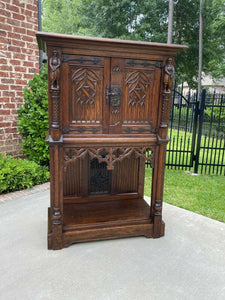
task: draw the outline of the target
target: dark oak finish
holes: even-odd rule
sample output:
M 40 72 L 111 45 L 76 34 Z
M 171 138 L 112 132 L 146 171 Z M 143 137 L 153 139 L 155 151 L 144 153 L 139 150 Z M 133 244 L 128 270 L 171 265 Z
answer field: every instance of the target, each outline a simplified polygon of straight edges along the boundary
M 174 58 L 177 52 L 188 47 L 184 46 L 74 36 L 38 32 L 37 36 L 39 47 L 47 52 L 49 69 L 49 132 L 51 187 L 51 203 L 48 213 L 48 249 L 60 249 L 77 242 L 116 238 L 141 235 L 156 238 L 164 235 L 165 224 L 162 220 L 163 187 L 166 145 L 168 141 L 167 134 L 172 83 L 174 72 Z M 150 207 L 144 200 L 144 184 L 145 160 L 149 161 L 153 169 L 151 199 Z

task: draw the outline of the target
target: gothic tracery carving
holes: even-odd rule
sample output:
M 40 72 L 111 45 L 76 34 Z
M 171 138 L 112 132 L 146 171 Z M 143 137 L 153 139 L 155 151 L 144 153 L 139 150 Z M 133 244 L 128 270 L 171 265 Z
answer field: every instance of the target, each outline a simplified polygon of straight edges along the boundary
M 95 102 L 96 88 L 97 83 L 100 79 L 98 74 L 94 71 L 87 68 L 80 68 L 74 72 L 72 76 L 72 82 L 73 80 L 76 84 L 76 93 L 77 97 L 76 102 L 78 104 L 84 105 L 85 104 L 94 104 Z
M 144 73 L 140 71 L 134 71 L 130 73 L 126 79 L 126 83 L 129 89 L 128 91 L 129 95 L 129 104 L 133 106 L 134 105 L 138 105 L 142 106 L 144 105 L 146 100 L 147 88 L 150 82 L 148 76 Z
M 103 162 L 107 163 L 107 169 L 109 170 L 113 170 L 114 168 L 114 164 L 118 161 L 130 156 L 133 152 L 137 157 L 142 157 L 146 160 L 149 161 L 151 166 L 153 167 L 154 161 L 154 153 L 152 149 L 148 147 L 105 147 L 101 148 L 75 148 L 65 149 L 64 158 L 64 170 L 66 170 L 68 162 L 70 162 L 80 158 L 84 158 L 87 154 L 92 158 L 90 159 L 97 158 L 99 162 Z M 150 156 L 149 154 L 150 150 L 151 152 Z

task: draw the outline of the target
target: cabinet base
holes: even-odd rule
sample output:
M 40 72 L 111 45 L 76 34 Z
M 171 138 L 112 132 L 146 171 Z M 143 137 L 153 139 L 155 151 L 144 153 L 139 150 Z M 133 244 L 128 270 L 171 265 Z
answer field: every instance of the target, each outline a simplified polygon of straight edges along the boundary
M 64 205 L 63 222 L 62 231 L 54 231 L 58 234 L 54 235 L 51 224 L 50 211 L 49 207 L 48 226 L 48 249 L 52 249 L 55 250 L 67 247 L 74 243 L 92 241 L 112 239 L 139 236 L 144 236 L 148 238 L 154 238 L 154 225 L 152 219 L 149 217 L 150 213 L 150 207 L 143 199 L 139 198 L 140 199 L 119 200 L 107 202 L 68 204 Z M 165 224 L 162 221 L 160 237 L 164 235 Z

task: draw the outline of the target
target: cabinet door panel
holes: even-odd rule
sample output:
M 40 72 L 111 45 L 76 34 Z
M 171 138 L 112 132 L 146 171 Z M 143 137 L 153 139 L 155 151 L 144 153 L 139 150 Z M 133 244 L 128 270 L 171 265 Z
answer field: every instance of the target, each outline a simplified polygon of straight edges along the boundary
M 159 100 L 154 98 L 159 96 L 152 96 L 158 94 L 159 85 L 155 84 L 160 77 L 161 73 L 160 62 L 153 61 L 133 60 L 124 60 L 123 73 L 121 85 L 123 91 L 121 103 L 121 109 L 120 113 L 122 122 L 122 126 L 121 131 L 127 134 L 131 133 L 134 134 L 142 133 L 146 134 L 154 132 L 157 125 L 157 116 L 153 113 L 157 110 L 155 108 Z M 155 89 L 158 91 L 155 94 Z
M 107 82 L 107 64 L 109 59 L 87 56 L 70 55 L 63 59 L 68 66 L 69 71 L 68 74 L 70 82 L 68 94 L 69 102 L 67 115 L 69 120 L 69 127 L 68 132 L 81 133 L 92 133 L 103 133 L 105 130 L 105 119 L 104 115 L 105 111 L 105 91 L 105 82 Z M 66 98 L 65 101 L 68 101 Z
M 63 102 L 67 104 L 63 106 L 66 111 L 64 114 L 66 122 L 64 124 L 64 133 L 72 132 L 78 134 L 99 134 L 103 133 L 118 134 L 122 133 L 127 134 L 137 134 L 141 133 L 148 134 L 154 132 L 157 125 L 158 98 L 159 92 L 159 85 L 161 73 L 160 62 L 155 61 L 133 60 L 114 58 L 87 56 L 72 55 L 68 56 L 64 56 L 64 65 L 63 69 L 68 75 L 69 83 L 68 88 L 64 87 L 64 97 Z

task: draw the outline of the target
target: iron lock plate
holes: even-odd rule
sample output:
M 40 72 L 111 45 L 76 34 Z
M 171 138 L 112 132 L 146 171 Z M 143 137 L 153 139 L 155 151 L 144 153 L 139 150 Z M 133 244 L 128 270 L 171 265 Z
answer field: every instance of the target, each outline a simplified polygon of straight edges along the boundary
M 110 91 L 107 87 L 106 96 L 107 102 L 109 101 L 110 105 L 110 107 L 120 107 L 121 102 L 121 98 L 122 94 L 121 87 L 119 86 L 111 86 L 111 87 Z M 110 102 L 109 100 L 110 99 Z

